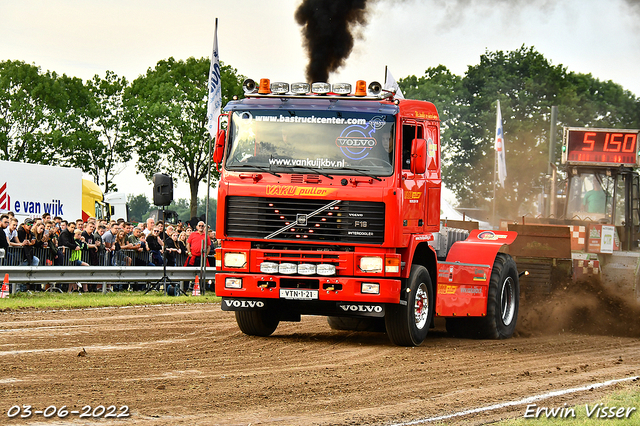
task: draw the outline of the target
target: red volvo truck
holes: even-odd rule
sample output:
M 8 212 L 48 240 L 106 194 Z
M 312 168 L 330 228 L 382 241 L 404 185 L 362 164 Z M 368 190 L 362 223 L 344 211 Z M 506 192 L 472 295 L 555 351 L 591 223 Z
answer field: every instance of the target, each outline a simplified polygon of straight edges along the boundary
M 221 242 L 215 282 L 215 293 L 222 298 L 222 310 L 234 311 L 239 329 L 248 335 L 267 336 L 274 332 L 280 321 L 300 321 L 301 315 L 325 315 L 334 329 L 379 329 L 386 332 L 392 342 L 401 346 L 421 345 L 436 316 L 446 317 L 447 330 L 455 335 L 482 338 L 508 338 L 515 332 L 519 302 L 519 277 L 514 260 L 505 252 L 516 237 L 516 232 L 448 229 L 440 225 L 441 170 L 439 116 L 431 102 L 397 99 L 375 82 L 358 81 L 353 91 L 350 84 L 271 83 L 265 78 L 258 84 L 251 79 L 244 82 L 245 98 L 229 102 L 221 117 L 213 161 L 222 164 L 218 196 L 217 235 Z

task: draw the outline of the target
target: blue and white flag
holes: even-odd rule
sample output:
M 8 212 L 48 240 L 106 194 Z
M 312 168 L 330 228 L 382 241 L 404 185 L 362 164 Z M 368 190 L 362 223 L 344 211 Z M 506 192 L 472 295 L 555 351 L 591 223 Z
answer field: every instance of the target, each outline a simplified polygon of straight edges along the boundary
M 394 93 L 396 99 L 405 99 L 401 90 L 401 89 L 387 67 L 386 72 L 384 90 L 390 91 L 390 92 Z
M 221 71 L 219 61 L 219 57 L 217 37 L 218 20 L 216 17 L 215 24 L 214 43 L 211 61 L 208 84 L 208 99 L 207 116 L 208 120 L 206 126 L 205 126 L 213 139 L 217 135 L 218 119 L 221 112 L 222 97 L 221 92 Z
M 498 99 L 497 106 L 497 116 L 496 127 L 495 146 L 497 162 L 498 174 L 498 179 L 500 184 L 504 189 L 504 182 L 507 175 L 506 167 L 505 152 L 504 138 L 502 120 L 501 112 L 500 107 L 500 102 Z

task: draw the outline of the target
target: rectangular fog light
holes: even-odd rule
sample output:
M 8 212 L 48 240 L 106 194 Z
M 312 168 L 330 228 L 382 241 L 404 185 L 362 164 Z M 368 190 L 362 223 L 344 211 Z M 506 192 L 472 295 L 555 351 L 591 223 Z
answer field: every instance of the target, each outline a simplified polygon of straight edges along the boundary
M 262 273 L 269 274 L 273 274 L 278 273 L 279 269 L 278 264 L 273 262 L 262 262 L 260 266 L 260 270 Z
M 295 274 L 297 271 L 297 265 L 292 263 L 281 263 L 279 266 L 279 273 L 288 275 Z
M 297 268 L 298 275 L 299 274 L 304 275 L 312 275 L 316 273 L 316 265 L 312 264 L 299 264 Z
M 336 269 L 335 265 L 331 264 L 319 264 L 321 265 L 317 265 L 316 272 L 318 275 L 327 276 L 331 276 L 336 274 Z
M 242 288 L 242 280 L 241 278 L 233 277 L 227 277 L 225 280 L 225 288 L 240 289 Z
M 379 294 L 380 292 L 380 284 L 378 283 L 371 283 L 363 282 L 361 286 L 361 293 L 366 294 Z

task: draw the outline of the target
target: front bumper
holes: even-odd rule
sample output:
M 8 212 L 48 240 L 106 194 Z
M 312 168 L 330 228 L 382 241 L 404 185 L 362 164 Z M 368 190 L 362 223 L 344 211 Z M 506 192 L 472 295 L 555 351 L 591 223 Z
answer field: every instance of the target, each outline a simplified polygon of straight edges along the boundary
M 284 297 L 281 297 L 281 290 L 311 290 L 315 301 L 350 302 L 357 302 L 387 304 L 400 304 L 400 297 L 401 283 L 400 279 L 383 278 L 379 276 L 365 277 L 311 277 L 255 274 L 251 273 L 238 273 L 218 272 L 215 277 L 215 287 L 216 295 L 220 297 L 255 299 L 278 299 L 287 300 L 287 292 L 282 293 Z M 379 294 L 362 293 L 362 283 L 378 283 L 380 290 Z M 225 288 L 226 278 L 238 278 L 242 280 L 242 288 L 237 289 Z M 306 300 L 296 300 L 295 301 L 303 304 Z

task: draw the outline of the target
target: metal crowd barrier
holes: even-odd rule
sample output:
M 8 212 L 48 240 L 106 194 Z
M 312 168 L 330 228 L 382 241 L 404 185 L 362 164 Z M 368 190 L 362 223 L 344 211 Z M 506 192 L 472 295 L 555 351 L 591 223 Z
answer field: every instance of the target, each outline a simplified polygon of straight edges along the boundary
M 122 250 L 115 252 L 103 250 L 96 251 L 82 250 L 80 256 L 80 260 L 92 266 L 163 266 L 158 262 L 154 262 L 151 251 Z M 25 257 L 23 247 L 10 247 L 5 254 L 5 258 L 0 260 L 0 266 L 68 266 L 72 266 L 71 257 L 73 251 L 63 246 L 57 250 L 52 250 L 48 248 L 34 248 L 32 251 L 34 256 L 37 260 L 38 265 L 33 264 L 29 265 Z M 184 265 L 188 255 L 183 253 L 179 254 L 175 253 L 172 256 L 168 251 L 166 255 L 167 261 L 167 266 L 180 266 Z M 163 257 L 160 252 L 159 257 Z
M 164 289 L 163 275 L 165 268 L 161 265 L 152 264 L 151 253 L 131 250 L 122 250 L 118 253 L 103 251 L 92 259 L 87 251 L 82 253 L 81 260 L 91 266 L 74 266 L 70 260 L 70 250 L 54 252 L 46 248 L 34 249 L 33 256 L 37 258 L 38 266 L 27 265 L 23 255 L 23 249 L 19 247 L 9 247 L 4 258 L 0 258 L 0 280 L 8 273 L 12 292 L 16 294 L 19 286 L 24 289 L 42 290 L 42 284 L 50 284 L 44 290 L 49 291 L 53 290 L 62 291 L 55 285 L 61 283 L 80 283 L 101 284 L 102 292 L 107 293 L 107 283 L 118 283 L 114 285 L 139 286 L 142 290 L 160 286 Z M 187 258 L 186 254 L 175 254 L 175 266 L 166 266 L 166 275 L 169 280 L 181 284 L 181 289 L 185 290 L 183 282 L 194 282 L 196 275 L 200 275 L 201 268 L 196 266 L 183 266 Z M 214 278 L 216 272 L 214 267 L 206 267 L 202 278 L 201 287 Z M 210 265 L 215 264 L 210 257 Z

